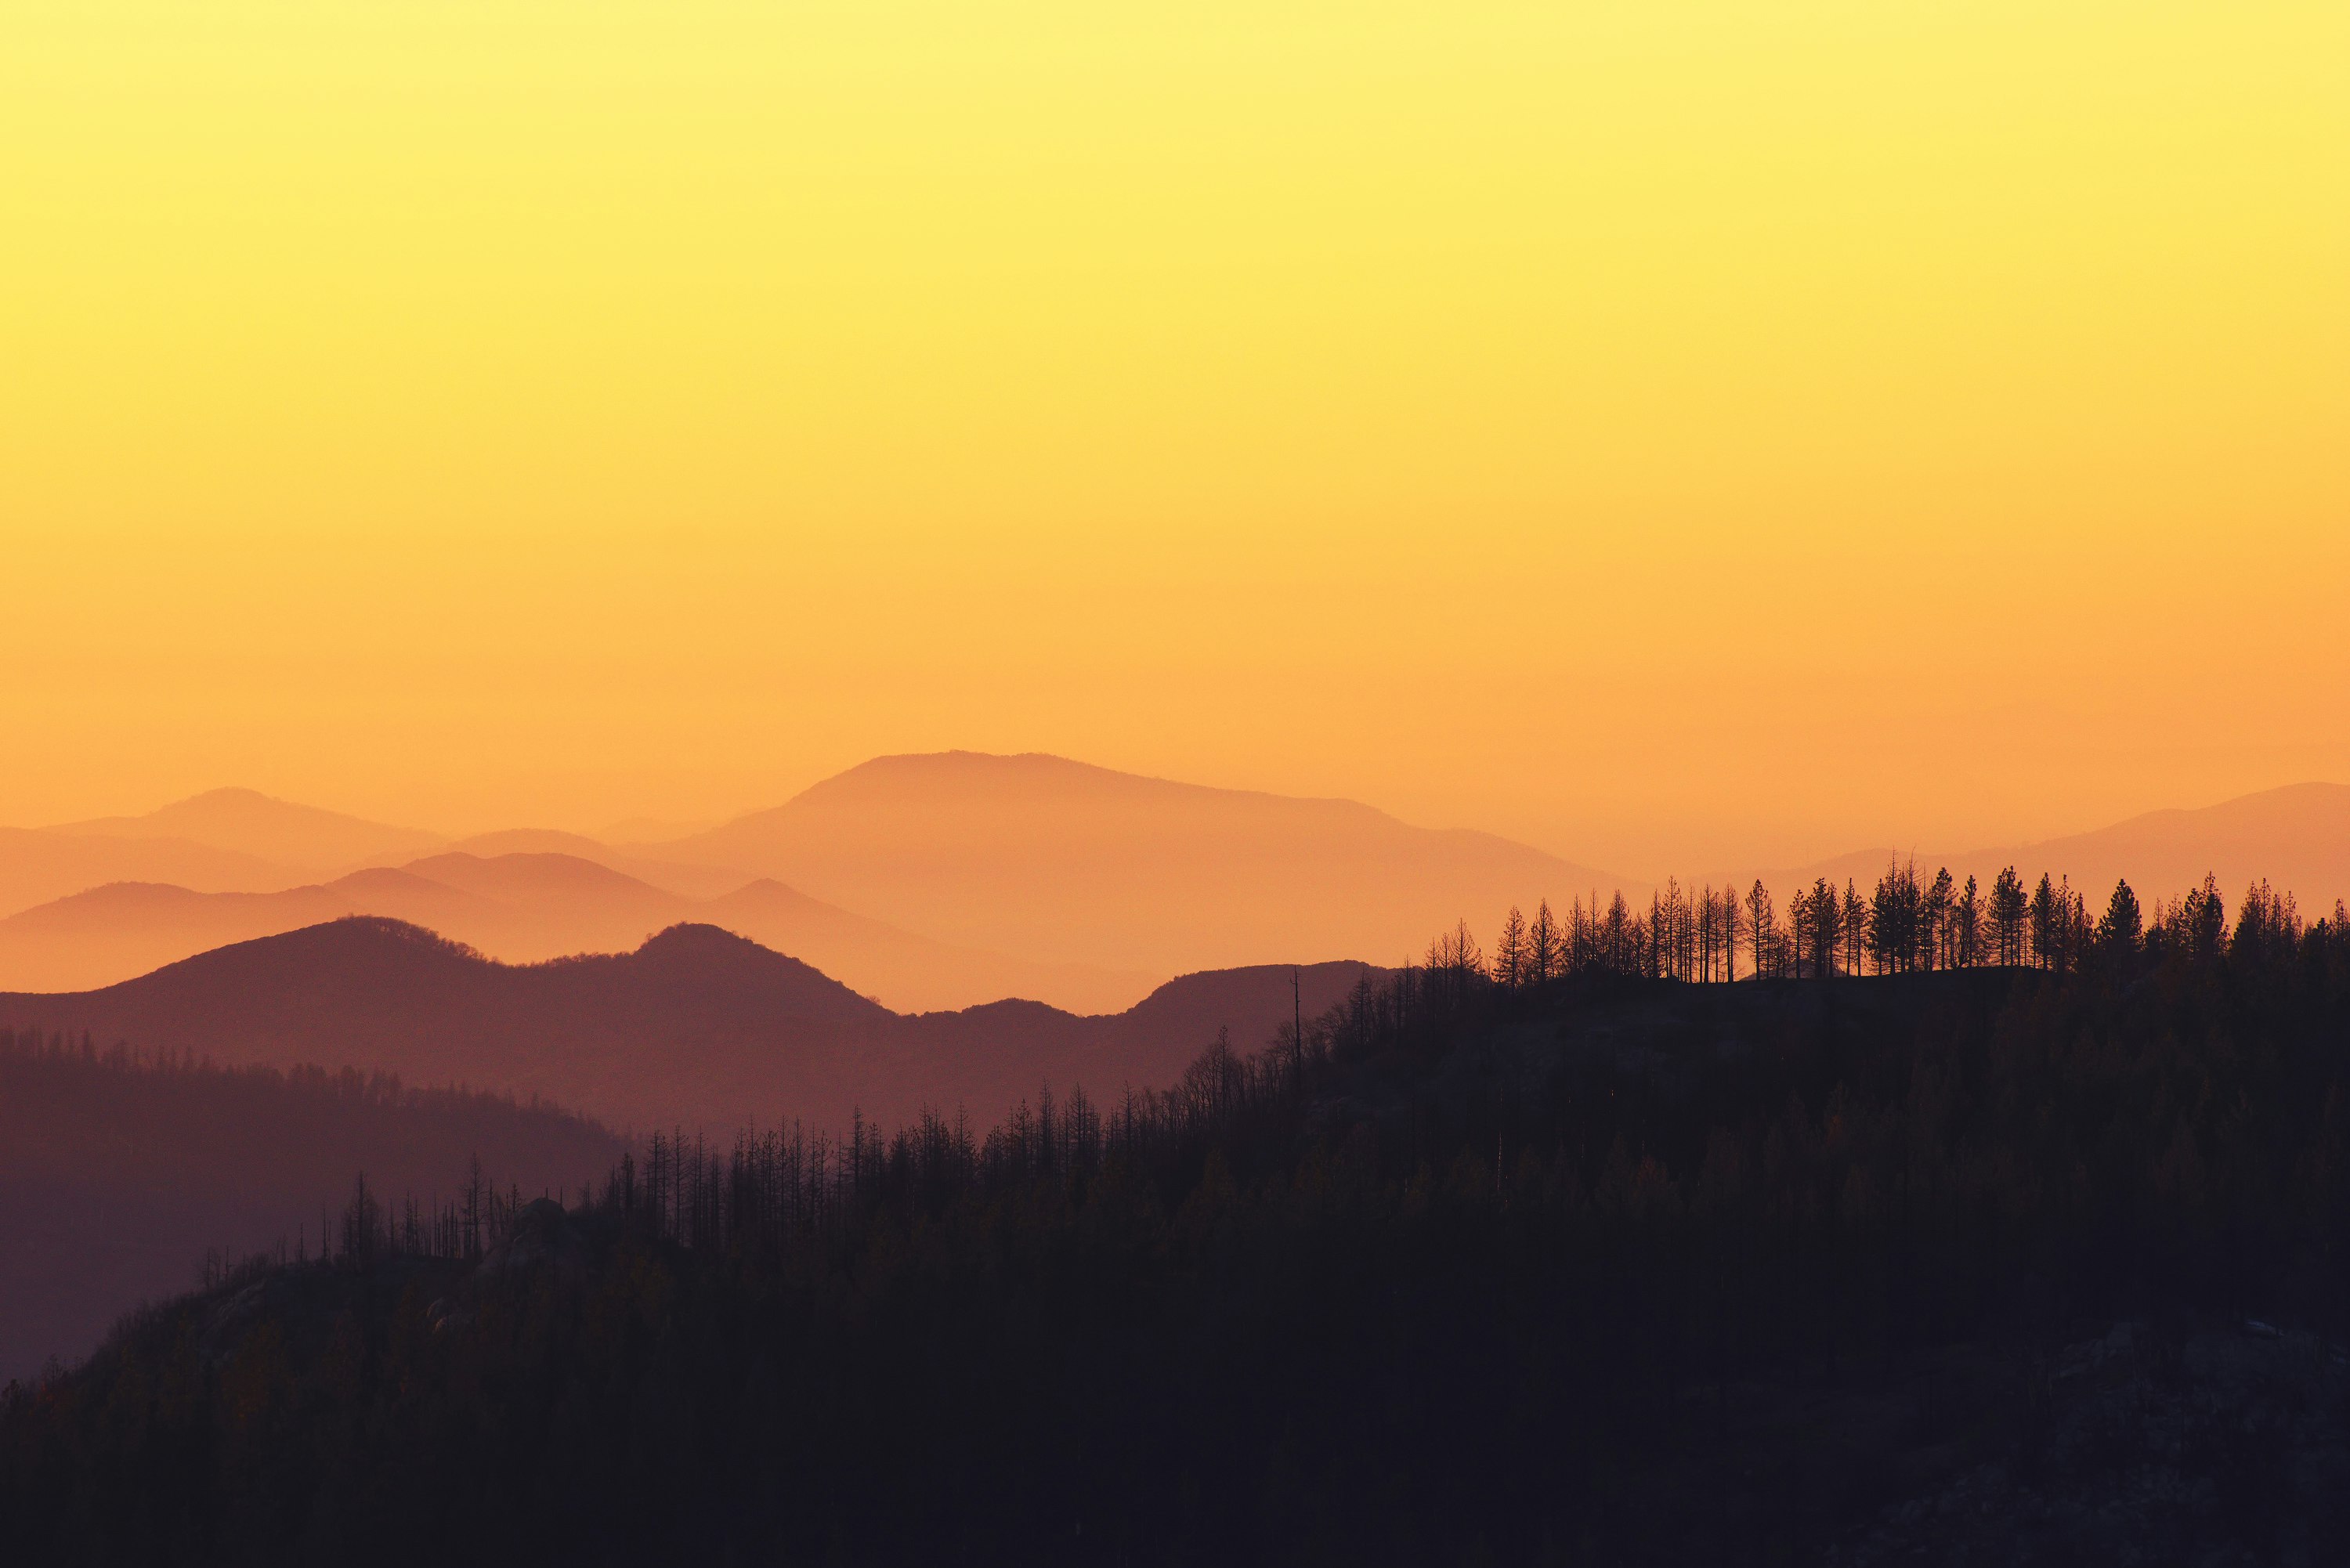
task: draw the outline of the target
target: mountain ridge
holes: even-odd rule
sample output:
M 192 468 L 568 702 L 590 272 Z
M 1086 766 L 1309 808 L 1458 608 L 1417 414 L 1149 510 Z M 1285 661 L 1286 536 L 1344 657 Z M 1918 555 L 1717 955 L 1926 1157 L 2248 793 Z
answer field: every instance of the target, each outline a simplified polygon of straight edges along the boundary
M 1040 964 L 933 940 L 819 900 L 769 879 L 750 879 L 720 898 L 694 899 L 660 888 L 599 862 L 547 851 L 488 857 L 448 849 L 400 867 L 369 867 L 326 882 L 257 893 L 197 893 L 167 883 L 109 883 L 0 919 L 0 989 L 76 992 L 109 985 L 206 950 L 349 915 L 380 915 L 428 926 L 509 961 L 529 963 L 580 952 L 630 950 L 648 935 L 681 921 L 711 920 L 775 948 L 795 950 L 856 986 L 910 1011 L 932 1011 L 1025 991 L 1087 1011 L 1112 1010 L 1146 993 L 1158 976 Z
M 1005 995 L 1033 995 L 1079 1013 L 1118 1010 L 1171 974 L 1243 966 L 1274 950 L 1312 958 L 1404 957 L 1462 916 L 1485 929 L 1502 909 L 1619 889 L 1638 904 L 1648 887 L 1477 829 L 1418 827 L 1359 801 L 1222 788 L 1102 767 L 1050 753 L 956 751 L 877 756 L 820 781 L 784 803 L 673 840 L 618 845 L 550 829 L 508 829 L 415 847 L 417 832 L 276 800 L 248 789 L 216 790 L 136 816 L 0 833 L 0 985 L 47 990 L 105 984 L 208 948 L 353 912 L 414 919 L 518 962 L 583 950 L 621 950 L 676 920 L 708 919 L 810 961 L 904 1012 L 946 1011 Z M 2350 894 L 2350 786 L 2309 781 L 2196 807 L 2154 809 L 2085 833 L 1920 858 L 1987 883 L 2004 865 L 2065 875 L 2094 895 L 2124 877 L 2147 898 L 2172 898 L 2212 872 L 2232 902 L 2256 877 L 2295 894 L 2313 915 Z M 331 829 L 337 848 L 380 850 L 328 881 L 168 830 L 213 831 L 250 845 L 255 814 Z M 1872 881 L 1893 854 L 1876 848 L 1722 878 L 1783 891 L 1815 879 Z M 498 881 L 461 856 L 521 867 L 536 855 L 567 856 L 574 889 Z M 75 899 L 120 882 L 227 894 L 207 911 L 188 900 Z M 444 893 L 362 875 L 376 867 L 433 874 L 458 886 Z M 578 862 L 605 867 L 619 877 L 588 878 Z M 384 834 L 410 849 L 381 851 Z
M 710 925 L 673 925 L 627 953 L 571 956 L 533 965 L 505 965 L 417 925 L 357 916 L 213 950 L 108 988 L 78 993 L 0 994 L 0 1023 L 76 1032 L 242 1064 L 346 1066 L 398 1073 L 406 1082 L 538 1095 L 617 1127 L 675 1125 L 728 1130 L 797 1117 L 821 1127 L 843 1126 L 855 1113 L 885 1125 L 959 1105 L 989 1122 L 1048 1082 L 1060 1091 L 1080 1082 L 1097 1096 L 1169 1082 L 1227 1024 L 1242 1044 L 1258 1044 L 1291 1016 L 1288 967 L 1266 966 L 1180 978 L 1125 1012 L 1083 1016 L 1026 1001 L 915 1014 L 896 1013 L 806 963 Z M 1304 1008 L 1317 1013 L 1376 970 L 1343 961 L 1299 968 Z
M 1284 949 L 1323 958 L 1417 953 L 1430 933 L 1464 916 L 1598 885 L 1644 894 L 1647 887 L 1479 830 L 1419 828 L 1361 802 L 1225 789 L 1121 772 L 1036 752 L 1011 756 L 962 752 L 878 757 L 812 785 L 789 801 L 645 852 L 738 867 L 934 937 L 1063 961 L 1178 972 L 1237 966 Z
M 247 854 L 289 868 L 312 872 L 340 871 L 385 853 L 423 854 L 448 842 L 442 835 L 373 821 L 348 814 L 287 801 L 240 785 L 204 791 L 138 815 L 104 817 L 56 825 L 46 831 L 64 836 L 124 838 L 182 837 Z

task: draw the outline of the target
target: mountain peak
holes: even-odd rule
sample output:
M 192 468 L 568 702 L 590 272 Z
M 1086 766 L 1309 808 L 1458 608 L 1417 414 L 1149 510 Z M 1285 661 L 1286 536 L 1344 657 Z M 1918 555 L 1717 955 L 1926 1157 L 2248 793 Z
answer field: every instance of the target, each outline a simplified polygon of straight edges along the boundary
M 190 808 L 236 807 L 285 807 L 293 804 L 248 787 L 231 785 L 203 791 L 158 808 L 159 813 Z
M 691 956 L 719 955 L 734 960 L 761 954 L 768 958 L 783 957 L 759 944 L 713 924 L 681 920 L 647 938 L 637 950 L 639 956 L 671 959 Z
M 891 754 L 875 757 L 819 782 L 796 796 L 792 805 L 927 803 L 941 796 L 994 798 L 1206 791 L 1206 787 L 1117 770 L 1045 753 L 1001 753 L 954 750 L 934 753 Z
M 566 852 L 545 850 L 482 854 L 463 850 L 450 850 L 408 862 L 400 868 L 420 877 L 485 897 L 557 897 L 589 892 L 630 892 L 660 898 L 658 889 L 598 861 Z
M 1126 773 L 1039 752 L 1007 755 L 956 751 L 877 757 L 823 781 L 785 803 L 670 847 L 669 853 L 783 881 L 816 898 L 951 942 L 1059 962 L 1161 974 L 1249 962 L 1274 950 L 1325 959 L 1410 953 L 1453 922 L 1594 886 L 1626 887 L 1620 880 L 1491 835 L 1418 828 L 1363 803 L 1222 788 Z

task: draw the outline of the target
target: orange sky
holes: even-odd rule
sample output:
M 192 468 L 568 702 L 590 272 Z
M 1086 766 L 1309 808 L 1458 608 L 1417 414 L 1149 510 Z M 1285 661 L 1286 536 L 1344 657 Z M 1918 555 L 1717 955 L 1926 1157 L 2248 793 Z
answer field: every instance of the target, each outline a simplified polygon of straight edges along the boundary
M 33 2 L 0 24 L 0 823 L 131 811 L 222 782 L 441 828 L 731 815 L 882 751 L 1040 749 L 1189 780 L 1365 798 L 1418 821 L 1492 827 L 1619 870 L 1804 858 L 1881 841 L 1947 847 L 2030 838 L 2306 777 L 2350 778 L 2350 15 L 2335 5 L 1413 5 L 433 4 Z

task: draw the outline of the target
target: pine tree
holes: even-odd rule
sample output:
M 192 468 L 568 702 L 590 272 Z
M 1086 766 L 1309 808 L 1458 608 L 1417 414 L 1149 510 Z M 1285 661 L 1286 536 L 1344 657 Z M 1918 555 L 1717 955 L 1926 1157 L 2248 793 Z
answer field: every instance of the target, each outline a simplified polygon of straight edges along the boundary
M 2096 931 L 2097 947 L 2111 961 L 2135 960 L 2143 944 L 2143 918 L 2140 905 L 2126 879 L 2118 881 Z
M 1746 897 L 1747 925 L 1752 967 L 1757 980 L 1774 975 L 1776 969 L 1775 938 L 1777 921 L 1771 895 L 1758 878 L 1752 884 Z
M 2009 866 L 2000 872 L 1991 893 L 1990 914 L 1995 946 L 1995 962 L 2003 967 L 2018 967 L 2023 962 L 2029 900 L 2014 867 Z
M 1492 977 L 1497 984 L 1508 989 L 1515 989 L 1529 980 L 1527 955 L 1528 941 L 1526 923 L 1520 909 L 1513 904 L 1505 917 L 1493 956 Z
M 1535 916 L 1528 929 L 1525 960 L 1528 981 L 1537 984 L 1556 977 L 1565 971 L 1566 957 L 1562 933 L 1545 898 L 1540 901 Z
M 2055 889 L 2050 877 L 2043 873 L 2032 897 L 2028 910 L 2031 952 L 2034 966 L 2045 969 L 2056 969 L 2060 940 L 2059 929 L 2060 909 Z

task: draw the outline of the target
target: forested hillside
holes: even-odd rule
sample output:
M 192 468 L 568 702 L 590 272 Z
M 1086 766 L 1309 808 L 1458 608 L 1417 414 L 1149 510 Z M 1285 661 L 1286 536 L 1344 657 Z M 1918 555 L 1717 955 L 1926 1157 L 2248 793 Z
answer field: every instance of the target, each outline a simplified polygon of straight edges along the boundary
M 588 1206 L 526 1208 L 486 1243 L 412 1248 L 361 1203 L 330 1261 L 259 1269 L 133 1324 L 84 1370 L 11 1395 L 0 1415 L 0 1502 L 36 1558 L 383 1561 L 1671 1562 L 2263 1560 L 2334 1542 L 2346 1520 L 2344 1338 L 2350 1316 L 2350 940 L 2256 893 L 2234 919 L 2189 899 L 2151 923 L 2074 918 L 2043 969 L 1996 966 L 1698 985 L 1622 975 L 1587 961 L 1562 978 L 1503 973 L 1457 936 L 1253 1057 L 1213 1049 L 1167 1093 L 1032 1104 L 990 1133 L 930 1119 L 880 1138 L 746 1137 L 725 1150 L 666 1142 L 614 1168 Z
M 217 1067 L 197 1058 L 0 1026 L 0 1378 L 31 1376 L 48 1356 L 73 1361 L 88 1353 L 109 1324 L 143 1300 L 170 1298 L 195 1285 L 209 1251 L 221 1262 L 283 1241 L 288 1251 L 323 1244 L 322 1210 L 338 1207 L 359 1172 L 392 1194 L 454 1195 L 478 1162 L 504 1186 L 530 1193 L 576 1189 L 619 1157 L 623 1145 L 608 1131 L 572 1116 L 498 1096 L 405 1087 L 395 1077 L 348 1071 Z

